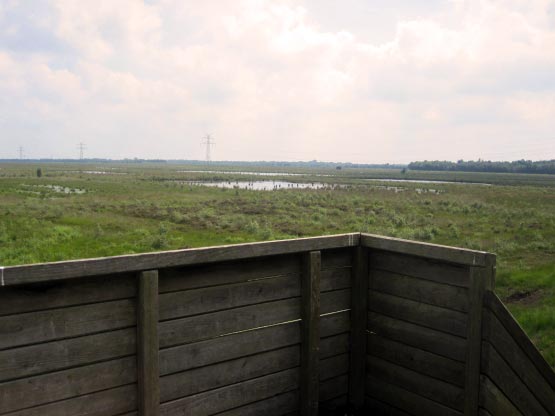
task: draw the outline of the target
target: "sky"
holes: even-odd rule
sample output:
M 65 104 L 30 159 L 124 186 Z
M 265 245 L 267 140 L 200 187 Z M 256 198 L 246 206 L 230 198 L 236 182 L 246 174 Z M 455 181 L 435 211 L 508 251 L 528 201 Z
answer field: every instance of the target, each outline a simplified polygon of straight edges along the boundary
M 233 0 L 92 0 L 0 0 L 0 158 L 18 158 L 20 146 L 27 158 L 79 158 L 78 143 L 86 143 L 85 157 L 125 158 L 204 159 L 203 137 L 208 133 L 215 139 L 212 160 L 312 160 L 367 163 L 405 163 L 416 160 L 469 160 L 555 159 L 555 0 L 299 0 L 295 1 Z

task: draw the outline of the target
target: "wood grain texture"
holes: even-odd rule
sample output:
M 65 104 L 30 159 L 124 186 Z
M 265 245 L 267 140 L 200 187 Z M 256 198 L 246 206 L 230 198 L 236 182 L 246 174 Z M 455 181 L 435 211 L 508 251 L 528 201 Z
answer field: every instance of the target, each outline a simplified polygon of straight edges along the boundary
M 292 368 L 298 368 L 300 361 L 300 345 L 293 346 L 227 361 L 221 362 L 213 365 L 195 368 L 184 372 L 177 373 L 162 377 L 160 381 L 161 402 L 163 403 L 183 397 L 241 382 Z
M 461 416 L 462 413 L 440 404 L 434 401 L 413 393 L 393 384 L 388 383 L 369 375 L 367 378 L 367 395 L 408 413 L 417 416 Z
M 549 384 L 549 383 L 538 370 L 530 359 L 511 336 L 498 319 L 489 309 L 485 308 L 484 311 L 485 316 L 484 325 L 484 338 L 488 343 L 492 345 L 499 354 L 510 366 L 515 373 L 551 414 L 555 414 L 555 390 Z
M 412 415 L 391 405 L 385 403 L 372 397 L 366 396 L 365 399 L 365 408 L 368 413 L 372 415 L 402 416 L 410 416 Z
M 544 416 L 552 415 L 537 399 L 532 392 L 515 373 L 512 369 L 510 363 L 507 363 L 491 345 L 484 343 L 483 349 L 482 366 L 482 371 L 510 400 L 519 410 L 523 415 Z
M 85 365 L 92 363 L 135 354 L 136 328 L 125 329 L 52 342 L 0 351 L 0 381 L 10 380 Z
M 349 375 L 349 404 L 356 410 L 363 409 L 364 403 L 365 388 L 364 386 L 366 377 L 365 370 L 365 366 L 361 365 L 365 358 L 367 348 L 366 344 L 367 338 L 366 334 L 368 305 L 367 304 L 367 295 L 370 277 L 369 272 L 369 250 L 360 246 L 353 249 L 354 253 L 354 259 L 352 273 L 352 287 L 351 298 L 352 302 L 351 309 L 351 353 Z
M 480 380 L 480 406 L 484 408 L 489 413 L 494 416 L 498 415 L 509 416 L 524 416 L 520 412 L 511 402 L 506 396 L 487 376 L 481 375 Z
M 466 288 L 445 284 L 386 271 L 375 269 L 372 273 L 371 289 L 379 292 L 397 296 L 424 303 L 464 312 L 468 312 L 468 291 Z
M 0 349 L 3 349 L 73 337 L 134 326 L 136 321 L 134 300 L 127 299 L 58 309 L 4 316 L 0 318 Z
M 547 381 L 554 390 L 555 388 L 555 373 L 542 355 L 526 334 L 522 328 L 494 292 L 488 292 L 485 296 L 485 303 L 487 308 L 493 312 L 495 316 L 526 355 L 534 364 L 537 369 Z
M 9 416 L 77 416 L 110 416 L 125 413 L 136 410 L 136 394 L 137 388 L 135 384 L 128 385 L 85 395 L 70 399 L 47 404 L 10 413 Z
M 48 282 L 31 285 L 8 287 L 0 289 L 0 315 L 11 315 L 42 310 L 59 308 L 77 305 L 102 302 L 127 298 L 135 298 L 136 292 L 135 275 L 128 273 L 115 275 L 97 276 L 75 280 Z
M 299 369 L 295 368 L 266 376 L 208 391 L 165 403 L 161 405 L 161 416 L 204 416 L 214 414 L 239 407 L 262 400 L 297 389 L 299 385 Z
M 361 234 L 361 244 L 366 247 L 373 249 L 403 253 L 404 254 L 429 258 L 457 264 L 473 266 L 484 266 L 488 265 L 492 255 L 490 253 L 459 248 L 426 243 L 368 234 Z
M 449 383 L 460 387 L 464 387 L 464 373 L 465 367 L 463 363 L 438 355 L 407 345 L 402 342 L 395 341 L 373 334 L 368 334 L 368 353 L 373 356 L 378 357 L 391 362 L 420 373 Z
M 139 415 L 144 416 L 159 416 L 160 393 L 159 376 L 159 348 L 158 327 L 159 315 L 158 278 L 158 271 L 154 270 L 140 272 L 138 276 L 137 323 L 137 355 L 138 395 L 138 405 Z
M 462 412 L 464 401 L 464 392 L 462 388 L 422 374 L 374 356 L 368 356 L 366 364 L 368 373 L 383 382 L 393 384 L 421 397 L 429 399 L 455 410 Z
M 136 360 L 135 356 L 126 358 L 99 363 L 22 379 L 0 384 L 0 413 L 15 411 L 21 409 L 38 406 L 75 397 L 136 382 Z
M 377 250 L 372 250 L 372 268 L 378 270 L 421 279 L 434 282 L 465 288 L 469 288 L 469 281 L 468 277 L 467 266 L 448 263 L 438 260 L 422 257 L 413 256 L 400 252 L 392 252 Z
M 298 415 L 299 403 L 299 393 L 297 389 L 289 392 L 268 398 L 264 400 L 255 402 L 244 406 L 220 413 L 218 413 L 218 416 L 257 416 L 261 415 L 268 416 L 281 416 L 291 414 Z
M 390 317 L 369 311 L 368 318 L 368 329 L 370 332 L 395 341 L 401 342 L 407 345 L 414 347 L 461 362 L 465 362 L 465 355 L 466 341 L 462 338 Z
M 166 268 L 186 265 L 210 263 L 224 261 L 295 253 L 316 250 L 332 249 L 342 247 L 351 247 L 359 244 L 360 233 L 315 237 L 288 240 L 241 244 L 215 247 L 179 250 L 91 259 L 8 267 L 4 268 L 4 285 L 9 286 L 28 283 L 78 278 L 88 276 Z
M 300 387 L 301 415 L 306 416 L 318 416 L 319 372 L 319 353 L 320 331 L 320 289 L 321 267 L 321 254 L 318 250 L 303 255 L 302 262 L 301 317 L 301 354 Z
M 469 303 L 467 335 L 466 333 L 467 342 L 465 358 L 465 399 L 464 412 L 465 416 L 477 416 L 479 408 L 480 377 L 482 357 L 482 329 L 484 297 L 486 290 L 493 290 L 493 269 L 484 267 L 469 267 L 469 279 L 470 283 L 469 292 Z
M 467 333 L 467 315 L 461 312 L 411 300 L 374 291 L 369 291 L 368 305 L 370 310 L 394 318 L 431 328 L 461 337 L 466 337 Z

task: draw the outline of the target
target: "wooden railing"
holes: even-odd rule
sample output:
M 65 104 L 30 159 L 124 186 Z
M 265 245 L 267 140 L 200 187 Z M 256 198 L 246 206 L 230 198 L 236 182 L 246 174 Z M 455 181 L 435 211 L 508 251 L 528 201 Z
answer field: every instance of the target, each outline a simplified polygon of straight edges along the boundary
M 493 292 L 495 257 L 487 253 L 355 233 L 342 235 L 12 267 L 1 269 L 0 308 L 0 415 L 22 416 L 63 415 L 310 415 L 348 408 L 374 414 L 424 415 L 555 415 L 555 375 Z

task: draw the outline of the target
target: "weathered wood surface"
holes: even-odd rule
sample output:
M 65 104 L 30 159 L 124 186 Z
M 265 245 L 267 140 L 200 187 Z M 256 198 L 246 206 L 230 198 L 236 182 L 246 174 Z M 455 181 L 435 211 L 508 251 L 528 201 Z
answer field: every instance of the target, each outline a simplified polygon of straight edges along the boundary
M 159 310 L 158 283 L 158 270 L 140 272 L 138 276 L 137 321 L 137 361 L 138 405 L 139 415 L 144 416 L 157 416 L 159 413 L 160 393 L 159 378 L 159 341 L 158 332 Z
M 502 303 L 495 293 L 489 292 L 485 296 L 485 305 L 492 312 L 525 354 L 533 363 L 537 369 L 547 381 L 554 390 L 555 388 L 555 373 L 518 323 Z
M 352 270 L 351 315 L 351 356 L 349 376 L 349 402 L 356 410 L 360 409 L 364 406 L 365 382 L 365 367 L 361 365 L 365 358 L 367 348 L 366 344 L 367 334 L 367 294 L 370 276 L 369 273 L 369 255 L 368 250 L 360 246 L 354 249 L 353 266 Z
M 0 413 L 15 411 L 19 409 L 38 406 L 75 397 L 136 382 L 136 360 L 134 356 L 126 358 L 99 363 L 56 372 L 49 373 L 28 378 L 24 378 L 0 384 Z
M 465 357 L 465 397 L 464 412 L 465 416 L 473 416 L 477 415 L 479 406 L 479 391 L 482 349 L 482 328 L 484 296 L 486 291 L 493 289 L 493 269 L 482 267 L 469 267 L 469 279 L 470 283 L 469 292 L 468 324 L 466 336 L 467 340 L 467 345 Z
M 468 312 L 468 290 L 465 288 L 439 283 L 432 281 L 376 269 L 372 271 L 371 289 L 380 292 L 413 300 L 424 303 L 464 312 Z
M 359 244 L 360 234 L 355 233 L 330 236 L 303 238 L 299 239 L 231 245 L 215 247 L 181 250 L 80 260 L 19 266 L 9 266 L 4 269 L 4 286 L 9 286 L 37 282 L 79 278 L 79 277 L 157 269 L 195 264 L 200 264 L 267 256 L 355 246 Z
M 505 416 L 523 416 L 502 391 L 486 376 L 482 375 L 480 378 L 480 406 L 484 408 L 488 412 L 494 416 L 500 415 Z
M 403 367 L 377 357 L 368 356 L 366 365 L 367 367 L 367 373 L 383 382 L 395 385 L 405 390 L 421 397 L 429 399 L 455 410 L 462 411 L 464 402 L 464 392 L 462 388 L 451 384 Z
M 173 320 L 161 322 L 159 328 L 161 349 L 181 344 L 203 340 L 239 331 L 247 330 L 289 321 L 300 319 L 300 311 L 301 305 L 300 298 L 288 299 L 237 308 L 211 313 Z M 321 314 L 348 309 L 350 305 L 350 289 L 329 292 L 323 293 L 321 297 Z
M 279 255 L 235 261 L 226 261 L 212 264 L 190 265 L 184 267 L 160 269 L 160 293 L 179 291 L 244 282 L 280 276 L 293 275 L 300 276 L 301 270 L 300 255 L 294 254 Z M 325 282 L 327 274 L 341 273 L 341 269 L 348 269 L 351 265 L 351 255 L 348 248 L 342 248 L 322 251 L 322 277 Z M 322 290 L 327 290 L 323 283 Z
M 320 289 L 321 267 L 321 254 L 318 250 L 303 255 L 302 261 L 301 318 L 301 366 L 300 381 L 301 415 L 306 416 L 318 416 L 319 373 L 320 311 Z
M 368 374 L 366 388 L 368 396 L 376 399 L 411 414 L 431 416 L 461 416 L 462 413 L 429 399 L 408 391 L 396 385 L 385 382 Z
M 297 389 L 289 392 L 272 397 L 237 408 L 219 413 L 218 416 L 258 416 L 262 415 L 267 416 L 281 416 L 291 414 L 298 414 L 297 412 L 299 408 L 299 393 Z
M 429 258 L 457 264 L 461 264 L 471 266 L 487 266 L 495 256 L 490 253 L 446 246 L 419 242 L 368 234 L 361 234 L 360 241 L 363 246 L 373 249 L 403 253 L 403 254 Z
M 493 346 L 486 344 L 483 347 L 482 372 L 502 391 L 519 410 L 524 415 L 543 416 L 554 415 L 544 407 L 537 399 L 529 388 L 528 388 L 511 368 L 511 363 L 507 363 L 499 354 Z
M 418 257 L 396 252 L 390 252 L 377 250 L 372 252 L 372 268 L 378 270 L 389 272 L 449 285 L 466 288 L 469 288 L 468 266 L 452 264 L 424 257 Z
M 465 339 L 432 329 L 386 316 L 373 312 L 369 312 L 368 317 L 368 329 L 370 332 L 392 340 L 396 341 L 448 358 L 464 363 L 466 343 Z
M 467 315 L 461 312 L 411 300 L 374 291 L 369 291 L 368 296 L 368 306 L 370 310 L 387 316 L 441 331 L 461 337 L 466 337 Z
M 38 374 L 50 372 L 131 355 L 135 354 L 136 330 L 134 326 L 132 328 L 74 338 L 0 351 L 0 381 L 32 376 Z
M 136 384 L 130 384 L 125 386 L 83 395 L 73 398 L 17 411 L 9 414 L 9 416 L 59 416 L 63 415 L 80 416 L 93 416 L 116 415 L 136 410 L 137 406 L 136 401 L 136 396 L 137 388 Z
M 551 414 L 555 414 L 555 389 L 550 385 L 548 381 L 536 367 L 532 361 L 520 347 L 516 341 L 503 326 L 497 317 L 488 309 L 484 309 L 485 316 L 484 327 L 484 338 L 499 354 L 510 366 L 515 373 L 542 404 Z
M 135 297 L 137 289 L 134 274 L 128 274 L 97 276 L 70 281 L 63 281 L 47 282 L 30 285 L 6 287 L 0 289 L 0 315 L 11 315 L 42 310 L 109 301 Z
M 408 413 L 391 405 L 385 403 L 381 401 L 368 396 L 365 396 L 365 406 L 366 410 L 371 412 L 370 414 L 374 415 L 401 416 L 412 416 Z
M 297 389 L 299 385 L 299 368 L 294 368 L 243 382 L 204 392 L 165 403 L 161 405 L 160 414 L 164 416 L 176 415 L 181 416 L 203 416 L 213 414 L 265 399 Z
M 54 340 L 119 329 L 135 325 L 136 320 L 135 301 L 130 299 L 121 300 L 42 311 L 25 313 L 16 315 L 7 315 L 0 318 L 0 349 L 10 348 Z
M 368 351 L 371 355 L 397 364 L 425 375 L 439 379 L 460 387 L 464 387 L 464 371 L 465 367 L 463 363 L 438 355 L 404 344 L 406 343 L 391 340 L 374 334 L 368 334 Z

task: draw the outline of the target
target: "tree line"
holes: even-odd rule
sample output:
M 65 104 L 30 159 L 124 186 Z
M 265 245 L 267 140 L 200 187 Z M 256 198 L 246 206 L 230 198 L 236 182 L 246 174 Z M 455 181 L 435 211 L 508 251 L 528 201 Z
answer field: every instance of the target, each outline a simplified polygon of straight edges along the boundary
M 555 174 L 555 160 L 535 161 L 527 160 L 522 160 L 513 161 L 499 161 L 499 162 L 480 160 L 476 161 L 468 161 L 460 160 L 456 162 L 444 161 L 421 161 L 411 162 L 408 166 L 409 169 L 414 170 L 439 171 L 455 171 L 478 172 L 515 173 Z

